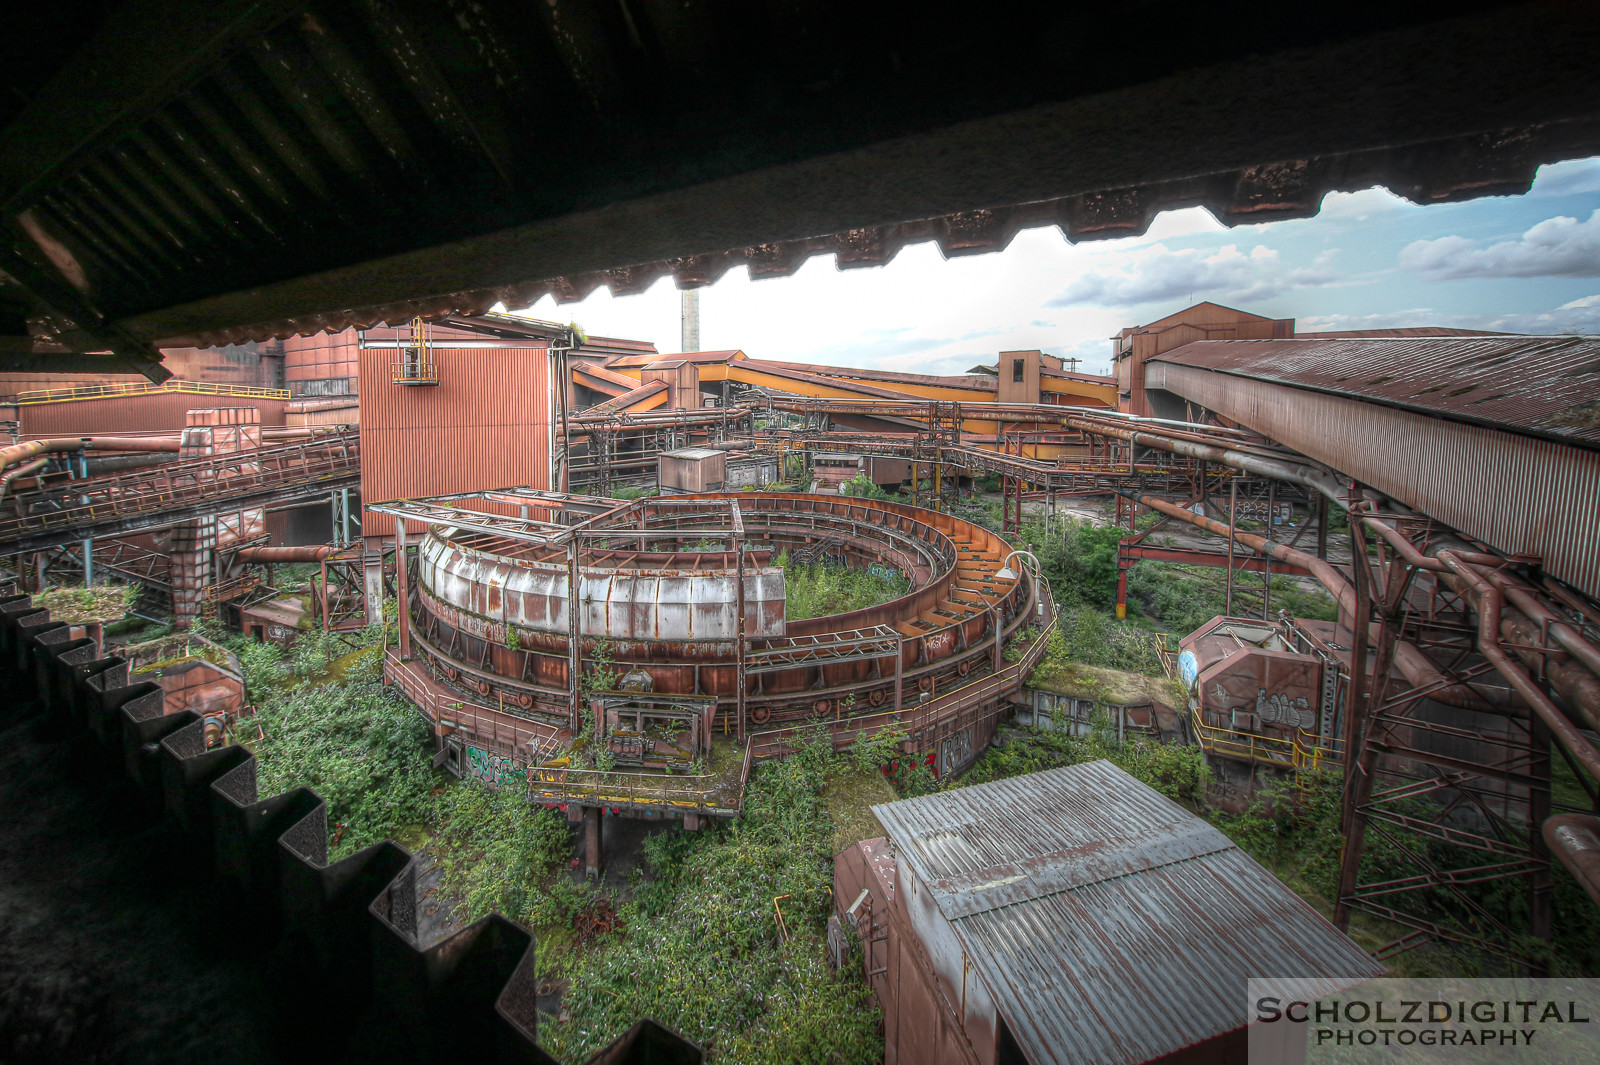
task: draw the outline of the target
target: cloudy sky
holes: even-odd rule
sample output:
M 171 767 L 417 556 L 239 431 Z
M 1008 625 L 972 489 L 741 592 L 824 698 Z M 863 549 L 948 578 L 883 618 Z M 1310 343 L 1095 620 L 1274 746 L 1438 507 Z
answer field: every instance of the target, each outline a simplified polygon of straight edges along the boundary
M 1201 208 L 1164 213 L 1144 237 L 1072 245 L 1053 227 L 1022 232 L 1004 252 L 944 260 L 932 242 L 907 248 L 886 266 L 840 271 L 829 256 L 813 258 L 792 277 L 751 282 L 741 267 L 701 291 L 701 348 L 740 348 L 752 357 L 930 373 L 958 373 L 1002 350 L 1035 348 L 1083 360 L 1088 372 L 1108 372 L 1111 334 L 1123 326 L 1154 320 L 1197 300 L 1211 300 L 1273 317 L 1295 317 L 1301 330 L 1436 324 L 1543 333 L 1600 332 L 1600 158 L 1545 166 L 1529 194 L 1420 208 L 1379 189 L 1327 196 L 1318 217 L 1225 229 Z M 679 295 L 668 279 L 643 294 L 615 299 L 602 289 L 582 302 L 558 306 L 549 297 L 522 313 L 581 324 L 591 334 L 652 340 L 662 352 L 679 351 Z

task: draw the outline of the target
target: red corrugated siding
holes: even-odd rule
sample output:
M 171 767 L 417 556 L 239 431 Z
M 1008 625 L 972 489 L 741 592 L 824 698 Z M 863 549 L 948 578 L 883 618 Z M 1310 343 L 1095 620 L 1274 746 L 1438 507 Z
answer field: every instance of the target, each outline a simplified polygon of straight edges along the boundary
M 1600 597 L 1600 455 L 1591 449 L 1460 422 L 1383 405 L 1190 366 L 1154 361 L 1146 366 L 1148 388 L 1164 388 L 1233 419 L 1507 554 L 1530 554 L 1542 557 L 1546 571 L 1591 596 Z
M 548 359 L 544 348 L 456 349 L 435 347 L 434 356 L 439 369 L 440 385 L 425 387 L 395 385 L 390 381 L 395 349 L 370 349 L 360 352 L 360 406 L 363 501 L 378 501 L 522 485 L 549 488 L 550 398 Z M 367 536 L 392 536 L 391 518 L 366 512 L 362 529 Z
M 358 338 L 356 329 L 348 329 L 338 333 L 286 338 L 283 342 L 285 379 L 289 382 L 343 377 L 354 378 L 358 373 Z
M 1600 383 L 1600 337 L 1496 335 L 1464 337 L 1428 337 L 1255 341 L 1200 341 L 1159 355 L 1160 361 L 1358 397 L 1432 413 L 1442 417 L 1487 424 L 1600 446 L 1600 425 L 1594 403 Z
M 19 412 L 22 435 L 27 438 L 100 434 L 177 432 L 184 427 L 187 411 L 214 408 L 220 404 L 255 407 L 260 413 L 260 423 L 265 426 L 283 426 L 285 401 L 246 399 L 182 393 L 151 393 L 139 395 L 21 406 Z

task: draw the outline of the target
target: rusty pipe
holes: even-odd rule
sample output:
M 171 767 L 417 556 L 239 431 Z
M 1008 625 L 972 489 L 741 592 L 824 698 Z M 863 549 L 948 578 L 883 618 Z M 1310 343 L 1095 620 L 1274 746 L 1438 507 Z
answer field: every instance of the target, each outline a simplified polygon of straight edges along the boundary
M 83 438 L 84 447 L 95 450 L 133 452 L 170 452 L 175 453 L 181 451 L 181 439 L 176 436 L 152 437 L 114 437 L 93 436 Z
M 1565 651 L 1581 662 L 1600 679 L 1600 648 L 1585 638 L 1579 630 L 1569 624 L 1540 602 L 1534 591 L 1497 570 L 1484 571 L 1482 576 L 1533 622 L 1548 632 Z
M 240 549 L 235 556 L 236 561 L 247 563 L 289 563 L 318 562 L 328 557 L 336 549 L 329 545 L 305 545 L 301 546 L 270 546 L 248 547 Z
M 1342 507 L 1349 505 L 1346 489 L 1334 477 L 1303 464 L 1252 454 L 1238 450 L 1160 434 L 1108 425 L 1091 418 L 1070 415 L 1062 418 L 1062 423 L 1085 432 L 1123 439 L 1133 444 L 1233 467 L 1251 473 L 1297 484 L 1318 492 Z
M 1478 571 L 1450 550 L 1445 548 L 1437 556 L 1478 593 L 1479 633 L 1478 650 L 1502 675 L 1549 727 L 1552 735 L 1595 780 L 1600 781 L 1600 752 L 1582 734 L 1577 727 L 1533 680 L 1522 666 L 1513 660 L 1500 645 L 1503 597 L 1501 592 L 1481 576 Z
M 1267 555 L 1309 571 L 1335 597 L 1342 607 L 1354 618 L 1356 599 L 1354 586 L 1328 562 L 1284 544 L 1277 543 L 1256 535 L 1240 531 L 1224 523 L 1200 516 L 1180 506 L 1146 495 L 1124 496 L 1167 516 L 1180 519 L 1223 537 L 1231 536 L 1236 543 L 1243 544 L 1261 555 Z
M 1267 554 L 1308 571 L 1332 594 L 1355 623 L 1356 596 L 1354 587 L 1335 567 L 1323 560 L 1283 544 L 1234 529 L 1223 523 L 1202 517 L 1172 503 L 1141 495 L 1136 501 L 1166 515 L 1186 521 L 1221 536 L 1233 535 L 1234 540 L 1263 555 Z M 1433 689 L 1426 698 L 1457 708 L 1499 714 L 1518 708 L 1502 700 L 1496 699 L 1466 684 L 1450 682 L 1419 648 L 1407 641 L 1396 640 L 1394 664 L 1414 687 Z
M 37 470 L 48 464 L 49 460 L 45 458 L 37 458 L 0 475 L 0 499 L 4 498 L 14 480 L 20 477 Z
M 87 438 L 49 438 L 39 439 L 0 448 L 0 468 L 50 452 L 79 451 L 83 449 Z
M 1600 720 L 1600 649 L 1542 603 L 1535 592 L 1501 571 L 1506 560 L 1479 552 L 1451 549 L 1455 557 L 1476 567 L 1485 580 L 1498 589 L 1515 608 L 1505 607 L 1501 611 L 1502 634 L 1519 644 L 1538 648 L 1546 631 L 1565 651 L 1516 651 L 1518 658 L 1544 661 L 1544 672 L 1556 689 L 1592 729 Z M 1439 573 L 1443 582 L 1472 601 L 1471 584 L 1463 588 L 1461 579 L 1441 559 L 1424 555 L 1392 526 L 1369 515 L 1357 518 L 1364 527 L 1371 528 L 1389 542 L 1408 564 Z
M 1546 819 L 1542 827 L 1543 836 L 1549 849 L 1571 873 L 1596 904 L 1600 906 L 1600 817 L 1586 814 L 1559 814 Z
M 1382 520 L 1380 515 L 1370 514 L 1351 514 L 1353 519 L 1378 534 L 1391 545 L 1406 562 L 1416 568 L 1437 572 L 1447 572 L 1449 567 L 1436 558 L 1424 554 L 1393 526 Z M 1477 552 L 1457 550 L 1458 557 L 1475 565 L 1497 567 L 1506 564 L 1506 560 L 1494 555 Z
M 1504 593 L 1492 583 L 1485 572 L 1465 562 L 1452 550 L 1450 554 L 1471 569 L 1468 575 L 1453 569 L 1438 578 L 1475 609 L 1481 610 L 1481 587 L 1488 587 L 1501 597 L 1498 624 L 1501 637 L 1512 644 L 1515 655 L 1529 665 L 1542 668 L 1543 674 L 1553 688 L 1590 729 L 1600 730 L 1600 678 L 1584 664 L 1558 647 L 1544 648 L 1544 632 L 1536 621 L 1515 608 L 1505 605 Z M 1441 551 L 1438 557 L 1443 558 L 1446 552 Z

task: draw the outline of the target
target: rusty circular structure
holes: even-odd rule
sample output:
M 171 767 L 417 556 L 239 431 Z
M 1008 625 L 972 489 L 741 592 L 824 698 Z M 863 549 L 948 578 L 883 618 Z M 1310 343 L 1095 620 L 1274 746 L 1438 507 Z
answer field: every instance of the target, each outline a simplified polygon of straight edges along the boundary
M 1030 623 L 1037 592 L 1031 580 L 997 577 L 1010 546 L 995 533 L 951 515 L 884 501 L 807 494 L 737 493 L 644 500 L 596 518 L 565 546 L 519 541 L 464 519 L 461 528 L 434 523 L 419 544 L 410 608 L 414 651 L 434 679 L 499 712 L 564 728 L 576 726 L 569 682 L 574 634 L 582 678 L 593 688 L 596 668 L 611 671 L 612 683 L 655 694 L 714 701 L 713 729 L 727 733 L 740 723 L 772 728 L 813 719 L 845 720 L 855 714 L 913 704 L 993 671 L 1006 635 Z M 887 566 L 909 579 L 911 591 L 882 604 L 842 614 L 787 621 L 784 572 L 774 561 L 784 551 L 794 560 L 827 556 L 853 566 Z M 568 612 L 573 569 L 578 589 L 577 617 Z

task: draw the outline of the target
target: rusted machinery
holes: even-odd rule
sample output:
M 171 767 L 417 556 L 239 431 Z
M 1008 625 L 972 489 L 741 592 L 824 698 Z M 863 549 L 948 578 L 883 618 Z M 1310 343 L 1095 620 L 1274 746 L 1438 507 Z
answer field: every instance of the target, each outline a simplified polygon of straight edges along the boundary
M 395 519 L 401 546 L 407 529 L 426 528 L 398 589 L 410 604 L 386 672 L 429 714 L 441 739 L 458 734 L 502 759 L 531 764 L 582 732 L 599 703 L 599 684 L 628 685 L 660 702 L 701 706 L 702 735 L 743 739 L 755 731 L 782 731 L 818 718 L 832 725 L 845 743 L 868 717 L 876 728 L 900 718 L 914 750 L 929 755 L 952 731 L 992 728 L 992 713 L 1021 682 L 1021 670 L 1003 660 L 1006 641 L 1020 634 L 1037 646 L 1052 615 L 1037 583 L 1003 568 L 1011 548 L 998 536 L 958 518 L 883 501 L 794 494 L 714 494 L 623 502 L 518 490 L 370 505 Z M 784 577 L 774 558 L 821 545 L 853 566 L 888 566 L 910 580 L 911 592 L 882 605 L 829 617 L 786 622 Z M 977 756 L 988 736 L 973 733 L 956 746 Z M 945 720 L 935 711 L 961 703 Z M 978 683 L 1005 673 L 1005 683 Z

